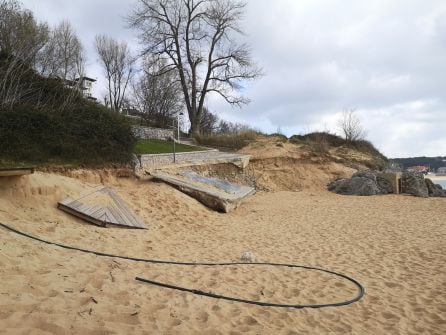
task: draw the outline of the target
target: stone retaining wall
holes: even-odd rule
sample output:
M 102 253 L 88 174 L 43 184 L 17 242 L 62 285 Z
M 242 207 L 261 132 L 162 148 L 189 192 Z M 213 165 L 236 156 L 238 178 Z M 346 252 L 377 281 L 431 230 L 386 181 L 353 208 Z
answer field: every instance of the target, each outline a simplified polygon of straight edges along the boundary
M 142 139 L 150 139 L 167 140 L 173 137 L 173 131 L 170 129 L 157 128 L 138 126 L 134 125 L 136 126 L 132 126 L 132 129 L 133 133 L 137 138 Z
M 140 162 L 143 167 L 154 166 L 159 166 L 173 164 L 174 162 L 174 156 L 172 152 L 167 154 L 148 154 L 140 155 Z M 198 151 L 195 152 L 176 153 L 175 158 L 175 162 L 182 162 L 192 160 L 207 159 L 212 151 Z
M 207 151 L 186 152 L 180 153 L 176 153 L 175 158 L 175 166 L 179 166 L 183 164 L 196 165 L 224 163 L 231 163 L 241 168 L 245 168 L 248 165 L 250 156 L 246 155 L 228 154 L 220 152 L 216 150 L 209 150 Z M 167 154 L 152 154 L 138 155 L 138 164 L 140 168 L 151 169 L 166 166 L 172 166 L 174 163 L 174 157 L 172 152 Z

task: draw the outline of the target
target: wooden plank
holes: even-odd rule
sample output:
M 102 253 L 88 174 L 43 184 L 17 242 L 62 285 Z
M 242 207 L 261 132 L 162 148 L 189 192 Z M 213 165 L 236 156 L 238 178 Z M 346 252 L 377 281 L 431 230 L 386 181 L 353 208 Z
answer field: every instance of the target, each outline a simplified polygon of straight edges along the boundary
M 84 220 L 94 224 L 101 227 L 105 227 L 106 225 L 106 223 L 102 221 L 96 219 L 92 217 L 86 215 L 63 204 L 59 203 L 58 206 L 58 208 L 66 212 Z
M 9 169 L 0 169 L 0 177 L 6 177 L 19 176 L 28 175 L 34 173 L 34 168 L 13 168 Z
M 110 189 L 103 189 L 102 191 L 111 197 L 115 205 L 113 209 L 114 209 L 113 214 L 119 215 L 120 219 L 125 222 L 127 222 L 127 224 L 136 228 L 145 228 L 144 224 L 132 211 L 122 199 Z
M 76 200 L 68 198 L 59 202 L 58 207 L 60 209 L 94 224 L 105 227 L 107 224 L 111 224 L 124 226 L 134 228 L 146 229 L 145 225 L 139 217 L 135 215 L 125 202 L 112 190 L 103 186 L 101 186 L 94 189 L 94 191 Z M 84 203 L 88 200 L 88 196 L 93 196 L 99 192 L 104 194 L 111 199 L 109 206 L 96 204 L 90 205 Z M 84 198 L 83 202 L 80 201 Z

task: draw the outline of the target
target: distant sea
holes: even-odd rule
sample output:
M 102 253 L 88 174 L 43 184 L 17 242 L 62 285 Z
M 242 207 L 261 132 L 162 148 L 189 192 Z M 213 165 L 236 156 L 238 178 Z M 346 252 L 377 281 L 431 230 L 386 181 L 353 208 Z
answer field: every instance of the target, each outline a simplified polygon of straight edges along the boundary
M 446 180 L 434 180 L 434 183 L 439 184 L 444 188 L 442 189 L 446 189 Z

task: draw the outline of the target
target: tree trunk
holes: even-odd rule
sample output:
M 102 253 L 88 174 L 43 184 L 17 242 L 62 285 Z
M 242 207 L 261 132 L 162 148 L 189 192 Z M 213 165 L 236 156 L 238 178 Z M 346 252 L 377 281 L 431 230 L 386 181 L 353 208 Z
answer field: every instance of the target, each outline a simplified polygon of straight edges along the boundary
M 191 123 L 190 136 L 193 138 L 200 135 L 200 123 L 198 118 L 197 118 L 195 114 L 193 118 L 192 116 Z

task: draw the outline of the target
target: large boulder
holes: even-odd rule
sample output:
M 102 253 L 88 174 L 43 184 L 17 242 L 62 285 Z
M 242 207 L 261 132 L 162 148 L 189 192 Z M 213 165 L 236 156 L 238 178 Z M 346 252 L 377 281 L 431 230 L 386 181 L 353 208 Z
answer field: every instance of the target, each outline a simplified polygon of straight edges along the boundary
M 393 194 L 395 191 L 393 186 L 391 182 L 387 179 L 383 177 L 378 174 L 376 177 L 377 184 L 381 194 Z
M 430 179 L 426 178 L 425 181 L 426 186 L 428 190 L 428 196 L 431 197 L 446 197 L 446 190 L 443 190 L 442 186 L 438 184 L 432 183 L 434 182 Z
M 422 197 L 427 198 L 429 195 L 428 188 L 425 182 L 424 175 L 418 172 L 404 172 L 401 179 L 402 187 L 402 193 L 410 194 L 418 197 Z
M 381 194 L 381 191 L 378 186 L 376 175 L 371 171 L 360 171 L 354 174 L 351 179 L 340 179 L 333 182 L 328 185 L 328 190 L 338 194 L 348 195 L 352 195 L 367 196 Z
M 327 186 L 328 190 L 338 194 L 349 195 L 369 196 L 371 195 L 390 194 L 394 193 L 394 187 L 391 182 L 382 174 L 378 172 L 370 170 L 364 170 L 356 173 L 349 179 L 339 179 L 332 182 Z M 446 190 L 442 189 L 441 185 L 435 184 L 429 179 L 425 179 L 423 173 L 413 172 L 404 172 L 401 177 L 402 193 L 410 194 L 419 197 L 446 197 Z
M 353 174 L 352 178 L 364 178 L 369 179 L 376 182 L 376 172 L 375 172 L 371 170 L 362 170 L 360 171 L 359 171 L 354 174 Z
M 328 190 L 334 192 L 338 194 L 349 195 L 356 195 L 365 196 L 385 194 L 389 194 L 394 193 L 393 187 L 390 181 L 385 178 L 378 172 L 370 170 L 362 170 L 364 171 L 359 171 L 354 174 L 351 179 L 340 179 L 333 182 L 328 185 Z

